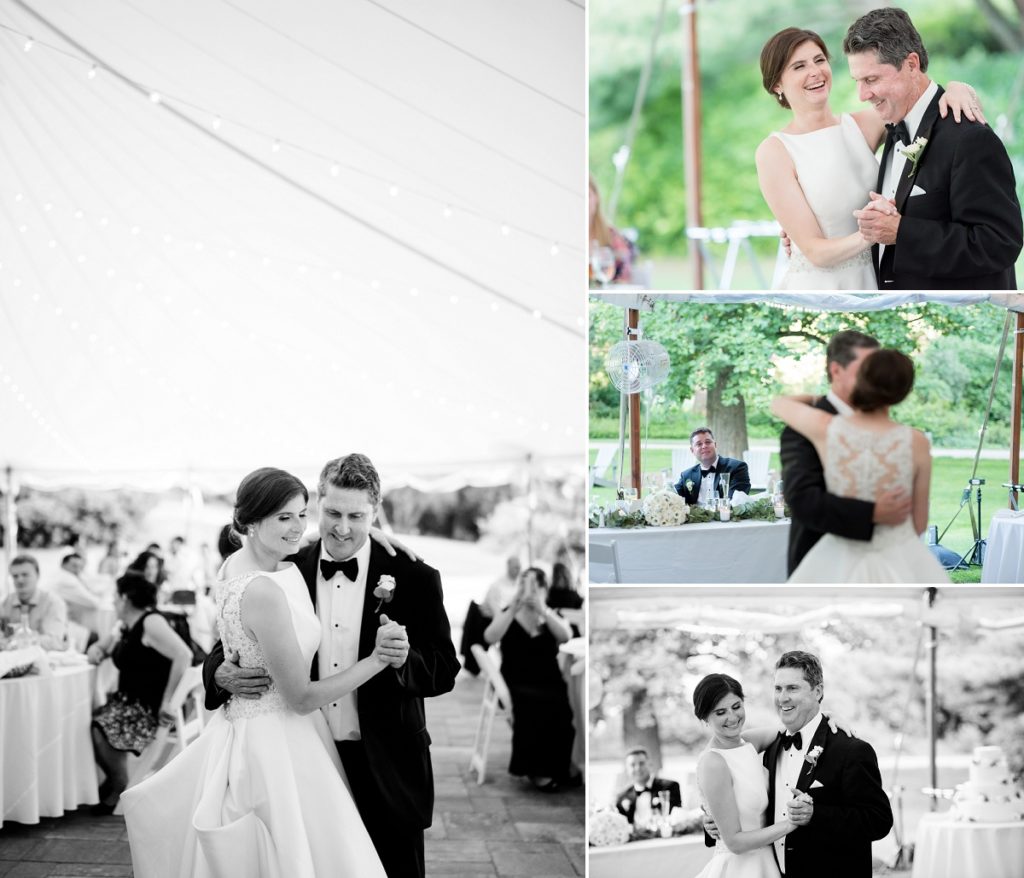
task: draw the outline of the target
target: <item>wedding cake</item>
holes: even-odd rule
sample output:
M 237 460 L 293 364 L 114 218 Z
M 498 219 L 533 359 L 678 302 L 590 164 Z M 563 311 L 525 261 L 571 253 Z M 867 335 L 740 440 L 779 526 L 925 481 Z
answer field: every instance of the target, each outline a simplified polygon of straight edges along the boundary
M 1024 797 L 1013 783 L 1002 748 L 995 746 L 986 746 L 974 748 L 969 773 L 969 781 L 958 786 L 954 799 L 954 812 L 957 820 L 969 822 L 990 823 L 1017 822 L 1024 821 Z

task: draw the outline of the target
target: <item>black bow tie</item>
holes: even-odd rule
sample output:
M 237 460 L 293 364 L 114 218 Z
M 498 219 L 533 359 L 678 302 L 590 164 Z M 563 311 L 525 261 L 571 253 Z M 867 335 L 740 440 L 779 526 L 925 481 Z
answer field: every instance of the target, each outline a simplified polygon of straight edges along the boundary
M 327 581 L 331 580 L 336 573 L 340 571 L 351 581 L 356 581 L 358 574 L 358 560 L 354 557 L 344 561 L 333 561 L 325 559 L 320 559 L 320 569 L 324 579 Z
M 717 466 L 713 466 L 708 469 L 704 469 L 702 468 L 701 472 L 702 478 L 710 474 L 717 474 Z
M 910 137 L 908 128 L 905 121 L 901 121 L 893 124 L 886 124 L 889 139 L 898 140 L 905 145 L 910 145 Z
M 780 733 L 783 748 L 787 750 L 791 747 L 795 745 L 798 750 L 802 750 L 802 740 L 801 733 L 798 732 L 793 735 L 787 735 Z

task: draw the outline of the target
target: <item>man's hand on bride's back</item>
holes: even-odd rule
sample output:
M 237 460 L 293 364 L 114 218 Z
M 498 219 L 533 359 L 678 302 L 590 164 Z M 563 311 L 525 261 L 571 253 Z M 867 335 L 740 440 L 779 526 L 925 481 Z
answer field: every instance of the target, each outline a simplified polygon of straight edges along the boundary
M 874 524 L 890 525 L 891 526 L 900 524 L 908 518 L 912 510 L 912 497 L 901 489 L 893 489 L 884 492 L 876 498 L 872 520 Z
M 704 817 L 702 825 L 705 833 L 713 839 L 717 841 L 720 837 L 720 833 L 714 820 L 708 812 L 702 803 L 701 807 Z
M 237 652 L 230 652 L 225 657 L 225 661 L 215 670 L 214 681 L 219 688 L 229 692 L 234 696 L 244 698 L 258 698 L 269 688 L 270 679 L 265 668 L 244 668 L 239 665 L 239 657 Z

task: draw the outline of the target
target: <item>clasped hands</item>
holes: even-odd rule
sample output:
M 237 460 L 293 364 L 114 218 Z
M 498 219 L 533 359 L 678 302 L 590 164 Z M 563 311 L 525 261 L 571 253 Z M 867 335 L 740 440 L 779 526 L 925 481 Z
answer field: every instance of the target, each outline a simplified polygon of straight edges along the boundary
M 385 614 L 381 614 L 379 626 L 376 633 L 375 652 L 378 657 L 391 666 L 397 668 L 402 667 L 407 659 L 409 650 L 409 641 L 405 626 L 399 624 L 389 619 Z
M 864 208 L 853 211 L 853 215 L 857 220 L 860 233 L 864 240 L 871 244 L 879 244 L 889 246 L 895 244 L 901 216 L 895 207 L 894 200 L 886 198 L 872 191 L 869 195 L 869 201 Z

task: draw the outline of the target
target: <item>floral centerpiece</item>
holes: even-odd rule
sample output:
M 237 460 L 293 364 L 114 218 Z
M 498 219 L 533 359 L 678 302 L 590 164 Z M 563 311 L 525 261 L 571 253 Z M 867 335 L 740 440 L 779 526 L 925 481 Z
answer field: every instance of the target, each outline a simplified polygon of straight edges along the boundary
M 616 811 L 597 811 L 591 815 L 588 839 L 589 845 L 595 847 L 605 847 L 622 845 L 629 841 L 631 832 L 629 823 L 624 816 Z
M 642 509 L 646 524 L 652 526 L 675 526 L 683 524 L 687 520 L 688 507 L 684 499 L 673 490 L 663 489 L 650 494 L 644 499 Z

